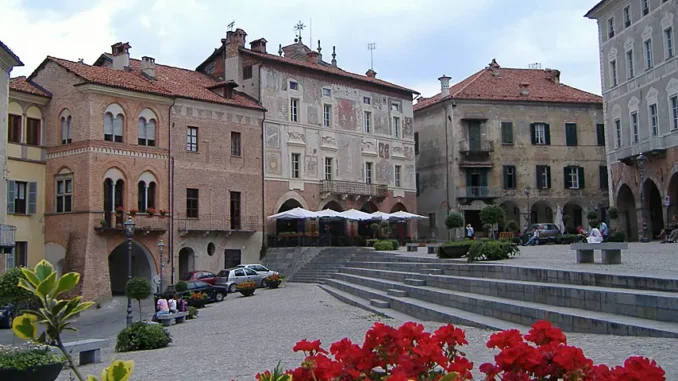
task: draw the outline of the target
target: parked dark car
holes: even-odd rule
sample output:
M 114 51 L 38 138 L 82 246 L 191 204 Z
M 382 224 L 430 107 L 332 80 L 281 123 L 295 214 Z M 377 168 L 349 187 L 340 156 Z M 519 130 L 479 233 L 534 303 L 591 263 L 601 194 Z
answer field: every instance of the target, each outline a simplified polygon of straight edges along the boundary
M 201 281 L 213 285 L 216 283 L 216 276 L 214 273 L 207 271 L 192 271 L 186 273 L 182 276 L 181 280 L 188 282 L 189 281 Z
M 527 229 L 523 233 L 521 237 L 523 243 L 527 242 L 532 236 L 532 232 L 535 228 L 539 230 L 539 244 L 551 242 L 556 242 L 557 240 L 562 234 L 558 226 L 552 223 L 538 223 L 532 225 Z
M 13 305 L 9 304 L 4 306 L 0 306 L 0 328 L 4 328 L 6 329 L 11 328 L 12 323 L 13 319 L 16 315 L 17 311 L 15 309 Z
M 194 292 L 203 292 L 207 294 L 208 302 L 220 302 L 224 300 L 228 292 L 226 287 L 219 285 L 213 285 L 200 281 L 188 281 L 187 283 L 188 290 L 183 292 L 175 292 L 175 285 L 168 286 L 165 293 L 170 295 L 177 294 L 181 297 L 189 296 Z M 156 302 L 161 294 L 155 294 L 154 298 Z

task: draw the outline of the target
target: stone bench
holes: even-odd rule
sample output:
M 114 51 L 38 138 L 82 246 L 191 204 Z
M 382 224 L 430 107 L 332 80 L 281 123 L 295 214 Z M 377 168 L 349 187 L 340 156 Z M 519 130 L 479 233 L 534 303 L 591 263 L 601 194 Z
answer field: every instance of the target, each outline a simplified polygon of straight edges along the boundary
M 419 247 L 418 243 L 408 243 L 406 244 L 407 250 L 407 252 L 417 252 Z
M 579 243 L 571 244 L 571 250 L 576 250 L 576 263 L 594 263 L 594 250 L 600 250 L 602 255 L 602 264 L 621 264 L 621 251 L 628 249 L 628 243 L 609 242 L 605 243 Z
M 79 354 L 79 365 L 84 365 L 92 363 L 101 363 L 101 348 L 109 343 L 107 339 L 88 339 L 77 341 L 64 343 L 64 347 L 71 357 L 75 354 Z
M 437 254 L 438 252 L 439 246 L 442 244 L 436 243 L 429 243 L 431 244 L 427 244 L 427 253 L 430 254 Z
M 165 327 L 171 326 L 172 319 L 173 320 L 175 320 L 175 323 L 178 324 L 184 323 L 187 316 L 188 316 L 188 312 L 176 312 L 178 313 L 165 314 L 157 315 L 157 318 L 162 324 Z

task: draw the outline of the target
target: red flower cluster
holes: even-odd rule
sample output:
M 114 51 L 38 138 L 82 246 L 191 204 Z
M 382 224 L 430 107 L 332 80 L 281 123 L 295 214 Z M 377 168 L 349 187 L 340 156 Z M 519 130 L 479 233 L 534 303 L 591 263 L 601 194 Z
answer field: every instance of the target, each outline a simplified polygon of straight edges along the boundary
M 495 356 L 495 364 L 487 363 L 481 365 L 479 370 L 486 375 L 485 381 L 501 380 L 506 381 L 557 380 L 578 381 L 666 381 L 664 371 L 653 361 L 640 357 L 631 357 L 625 361 L 624 366 L 618 366 L 611 369 L 604 365 L 594 365 L 593 361 L 587 358 L 579 347 L 567 346 L 567 339 L 560 329 L 553 327 L 548 321 L 539 321 L 533 325 L 531 330 L 523 337 L 518 330 L 509 330 L 496 333 L 492 335 L 487 343 L 487 347 L 499 349 L 500 353 Z

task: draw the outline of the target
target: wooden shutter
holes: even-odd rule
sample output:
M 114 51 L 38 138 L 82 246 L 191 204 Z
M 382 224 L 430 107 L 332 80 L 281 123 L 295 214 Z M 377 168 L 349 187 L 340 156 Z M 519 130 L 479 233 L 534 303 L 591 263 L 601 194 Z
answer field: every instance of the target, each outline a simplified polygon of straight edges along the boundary
M 29 182 L 28 185 L 28 214 L 32 215 L 36 214 L 37 194 L 37 183 L 35 182 Z
M 546 145 L 550 145 L 551 144 L 550 133 L 550 125 L 548 124 L 544 124 L 545 139 L 545 143 Z
M 508 184 L 508 166 L 503 166 L 503 189 L 509 189 Z
M 542 166 L 537 165 L 536 168 L 536 188 L 539 189 L 541 188 L 541 176 Z
M 416 132 L 414 134 L 414 147 L 415 153 L 419 153 L 419 134 L 420 133 Z
M 563 166 L 564 182 L 564 188 L 567 189 L 571 189 L 571 182 L 569 176 L 569 172 L 570 168 L 569 166 L 565 166 L 564 168 Z
M 572 123 L 567 123 L 565 124 L 566 134 L 566 145 L 569 146 L 576 146 L 578 145 L 577 134 L 577 128 L 576 124 Z
M 607 166 L 601 166 L 599 167 L 600 187 L 602 189 L 607 189 L 609 188 L 608 181 L 608 177 Z
M 536 130 L 535 123 L 531 123 L 530 125 L 531 141 L 533 145 L 536 145 Z
M 415 179 L 416 195 L 418 196 L 420 192 L 419 187 L 420 181 L 420 177 L 419 173 L 416 173 L 415 175 Z
M 580 189 L 584 189 L 585 187 L 585 181 L 584 168 L 582 167 L 578 167 L 579 188 Z
M 597 145 L 600 146 L 605 146 L 605 137 L 604 124 L 596 124 L 597 141 Z
M 15 181 L 8 180 L 7 185 L 7 214 L 11 214 L 15 213 L 15 203 L 16 193 L 15 195 L 16 188 Z
M 551 187 L 551 171 L 550 166 L 545 166 L 545 168 L 547 175 L 547 183 L 545 188 L 548 189 L 552 188 Z

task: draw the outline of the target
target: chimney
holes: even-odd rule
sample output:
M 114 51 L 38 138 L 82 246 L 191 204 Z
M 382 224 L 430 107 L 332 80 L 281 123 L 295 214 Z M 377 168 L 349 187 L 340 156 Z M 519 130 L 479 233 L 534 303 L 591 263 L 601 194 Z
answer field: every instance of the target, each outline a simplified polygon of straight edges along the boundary
M 500 75 L 499 68 L 500 70 L 500 66 L 497 62 L 496 59 L 493 58 L 491 62 L 488 66 L 491 71 L 493 76 L 498 76 Z
M 126 43 L 119 42 L 112 45 L 112 65 L 113 69 L 118 70 L 129 70 L 130 65 L 130 61 L 129 50 L 131 47 L 128 42 Z
M 331 62 L 332 66 L 337 67 L 336 54 L 336 48 L 337 47 L 333 46 L 332 60 Z
M 529 95 L 529 89 L 528 91 L 529 83 L 523 82 L 524 83 L 520 83 L 519 86 L 521 90 L 520 92 L 522 96 L 526 96 Z
M 370 68 L 366 73 L 366 76 L 372 78 L 376 78 L 376 76 L 377 72 Z
M 234 89 L 239 86 L 238 85 L 235 81 L 231 80 L 227 80 L 225 85 L 225 89 L 224 96 L 227 99 L 233 99 Z
M 250 50 L 262 53 L 267 53 L 266 49 L 266 45 L 267 41 L 265 38 L 261 38 L 250 42 Z
M 439 78 L 438 78 L 441 84 L 441 99 L 449 96 L 450 95 L 449 84 L 451 78 L 445 75 L 444 75 Z
M 556 84 L 560 84 L 560 71 L 555 69 L 546 69 L 547 77 L 548 79 Z
M 238 49 L 245 46 L 246 39 L 247 33 L 242 29 L 239 28 L 234 31 L 228 31 L 227 33 L 226 40 L 222 39 L 222 43 L 223 43 L 226 49 L 226 57 L 232 57 L 238 55 Z
M 146 56 L 142 56 L 141 67 L 141 72 L 146 78 L 151 79 L 155 79 L 155 62 L 154 58 Z
M 317 64 L 318 62 L 319 53 L 316 51 L 310 50 L 312 51 L 307 52 L 308 60 L 309 58 L 309 63 L 313 64 Z

